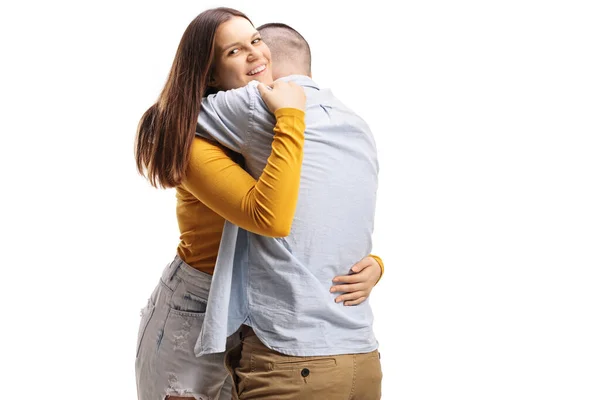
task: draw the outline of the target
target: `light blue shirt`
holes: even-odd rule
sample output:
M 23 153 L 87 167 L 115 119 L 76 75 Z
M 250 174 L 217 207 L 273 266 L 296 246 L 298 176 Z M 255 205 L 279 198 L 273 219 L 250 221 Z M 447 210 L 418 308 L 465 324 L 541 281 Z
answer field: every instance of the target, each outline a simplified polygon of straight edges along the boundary
M 242 323 L 252 326 L 259 339 L 270 348 L 287 355 L 306 356 L 363 353 L 375 350 L 378 345 L 372 329 L 373 316 L 368 300 L 357 306 L 347 306 L 333 301 L 338 294 L 329 292 L 334 276 L 347 274 L 352 265 L 371 253 L 377 185 L 378 166 L 375 142 L 368 126 L 361 118 L 335 98 L 330 90 L 321 89 L 307 76 L 294 75 L 281 80 L 293 81 L 303 87 L 306 93 L 305 140 L 300 188 L 296 211 L 290 234 L 284 238 L 270 238 L 248 232 L 228 222 L 225 225 L 211 287 L 204 324 L 195 348 L 196 355 L 225 351 L 226 337 L 234 333 Z M 261 175 L 271 151 L 275 119 L 263 101 L 257 88 L 257 81 L 242 88 L 218 93 L 204 99 L 198 123 L 198 134 L 212 138 L 244 156 L 246 169 L 255 179 Z

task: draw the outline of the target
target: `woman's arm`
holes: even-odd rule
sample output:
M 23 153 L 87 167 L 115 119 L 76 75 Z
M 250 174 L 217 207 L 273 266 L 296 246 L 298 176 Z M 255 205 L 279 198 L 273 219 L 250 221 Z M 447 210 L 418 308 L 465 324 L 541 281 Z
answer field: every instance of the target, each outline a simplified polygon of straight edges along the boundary
M 195 137 L 192 145 L 190 161 L 185 179 L 182 186 L 211 209 L 231 222 L 249 231 L 266 236 L 280 237 L 289 235 L 295 211 L 299 189 L 304 139 L 304 111 L 294 108 L 279 108 L 274 112 L 277 120 L 271 154 L 260 177 L 256 180 L 231 159 L 226 149 L 203 138 Z

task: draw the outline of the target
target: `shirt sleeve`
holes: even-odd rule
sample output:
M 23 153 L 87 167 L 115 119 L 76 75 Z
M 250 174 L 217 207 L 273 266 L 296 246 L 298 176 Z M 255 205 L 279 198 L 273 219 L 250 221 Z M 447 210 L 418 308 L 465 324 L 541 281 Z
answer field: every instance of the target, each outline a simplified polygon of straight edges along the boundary
M 196 130 L 197 135 L 214 140 L 235 152 L 242 153 L 251 133 L 253 117 L 258 113 L 269 113 L 268 109 L 264 103 L 257 88 L 257 81 L 253 81 L 244 87 L 216 93 L 203 99 Z
M 276 120 L 272 150 L 261 176 L 256 180 L 238 165 L 230 156 L 226 149 L 204 138 L 196 137 L 193 141 L 189 166 L 182 186 L 219 215 L 246 230 L 266 236 L 283 237 L 289 234 L 294 217 L 299 189 L 304 140 L 304 111 L 291 108 L 281 108 L 275 114 Z

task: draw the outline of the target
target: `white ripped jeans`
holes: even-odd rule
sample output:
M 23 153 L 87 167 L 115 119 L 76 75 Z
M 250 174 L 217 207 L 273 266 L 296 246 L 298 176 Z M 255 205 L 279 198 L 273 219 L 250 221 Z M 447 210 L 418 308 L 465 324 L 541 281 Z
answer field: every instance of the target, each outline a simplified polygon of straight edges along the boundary
M 204 320 L 205 311 L 212 277 L 188 265 L 176 256 L 174 261 L 166 267 L 159 282 L 142 313 L 139 331 L 135 366 L 138 396 L 138 400 L 164 400 L 166 396 L 178 396 L 194 398 L 198 400 L 231 400 L 232 381 L 224 365 L 225 352 L 198 357 L 194 353 L 194 347 Z M 239 335 L 234 334 L 228 339 L 227 348 L 233 348 L 239 341 Z

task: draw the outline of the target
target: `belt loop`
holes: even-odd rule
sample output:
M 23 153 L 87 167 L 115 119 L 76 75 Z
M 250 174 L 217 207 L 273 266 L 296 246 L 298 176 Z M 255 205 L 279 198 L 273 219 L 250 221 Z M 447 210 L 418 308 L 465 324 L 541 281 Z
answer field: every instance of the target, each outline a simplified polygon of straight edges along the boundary
M 178 269 L 182 262 L 182 261 L 178 256 L 171 264 L 171 270 L 169 273 L 168 278 L 168 282 L 170 282 L 173 278 Z

